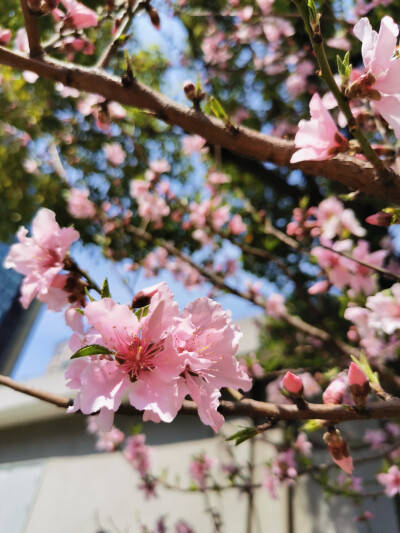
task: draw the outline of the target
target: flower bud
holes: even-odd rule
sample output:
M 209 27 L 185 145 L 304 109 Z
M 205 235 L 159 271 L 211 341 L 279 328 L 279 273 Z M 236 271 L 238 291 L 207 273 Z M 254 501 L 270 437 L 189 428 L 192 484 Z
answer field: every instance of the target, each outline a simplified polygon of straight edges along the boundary
M 340 379 L 336 379 L 329 385 L 325 391 L 322 396 L 324 404 L 343 404 L 343 399 L 346 389 L 344 382 Z
M 348 446 L 345 440 L 341 436 L 339 430 L 333 428 L 324 434 L 323 438 L 327 445 L 330 454 L 335 463 L 345 472 L 349 474 L 352 474 L 354 467 L 352 458 L 350 454 Z
M 196 95 L 196 88 L 192 81 L 189 80 L 184 82 L 183 87 L 185 94 L 188 99 L 188 100 L 192 101 L 195 99 Z
M 388 227 L 392 224 L 393 216 L 392 214 L 384 212 L 379 212 L 372 215 L 371 215 L 365 219 L 366 222 L 372 225 L 380 226 L 384 227 Z
M 294 395 L 298 396 L 303 394 L 303 383 L 301 378 L 288 371 L 284 376 L 282 380 L 282 386 L 290 395 Z
M 367 377 L 363 371 L 359 366 L 352 362 L 350 365 L 348 375 L 348 382 L 349 388 L 356 406 L 361 407 L 365 406 L 365 405 L 369 391 L 369 382 Z

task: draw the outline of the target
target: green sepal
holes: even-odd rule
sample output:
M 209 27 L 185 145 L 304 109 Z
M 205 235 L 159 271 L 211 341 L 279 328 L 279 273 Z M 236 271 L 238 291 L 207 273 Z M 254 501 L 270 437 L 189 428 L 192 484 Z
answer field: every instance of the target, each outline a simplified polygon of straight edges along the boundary
M 228 441 L 235 440 L 235 447 L 243 442 L 252 438 L 258 434 L 258 432 L 257 428 L 253 427 L 247 427 L 235 433 L 229 437 L 228 437 L 224 440 Z
M 150 304 L 149 304 L 136 310 L 134 313 L 138 319 L 140 322 L 140 320 L 148 315 L 149 309 Z
M 91 296 L 87 287 L 85 287 L 85 293 L 87 297 L 88 297 L 91 302 L 95 301 L 95 299 Z
M 104 280 L 101 291 L 101 298 L 111 298 L 111 294 L 110 291 L 107 276 Z
M 113 352 L 109 350 L 109 349 L 103 346 L 96 344 L 92 344 L 94 345 L 88 345 L 84 347 L 83 347 L 74 353 L 71 357 L 71 359 L 75 359 L 87 356 L 95 355 L 108 354 L 112 354 Z
M 84 313 L 84 310 L 80 308 L 75 308 L 75 311 L 82 315 L 83 317 Z

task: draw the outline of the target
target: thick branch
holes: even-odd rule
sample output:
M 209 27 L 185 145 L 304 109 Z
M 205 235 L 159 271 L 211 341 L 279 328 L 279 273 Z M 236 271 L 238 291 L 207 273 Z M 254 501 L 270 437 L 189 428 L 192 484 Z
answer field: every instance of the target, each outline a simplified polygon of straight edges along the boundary
M 236 134 L 229 131 L 222 121 L 205 115 L 201 112 L 176 103 L 133 79 L 130 87 L 124 87 L 118 78 L 111 76 L 100 70 L 81 67 L 47 58 L 43 61 L 31 58 L 23 54 L 0 47 L 0 63 L 14 68 L 36 72 L 40 76 L 86 92 L 98 94 L 109 100 L 114 100 L 124 105 L 131 106 L 150 111 L 161 120 L 181 127 L 187 132 L 203 136 L 209 143 L 219 145 L 230 150 L 261 161 L 268 161 L 282 167 L 298 168 L 307 174 L 324 177 L 341 183 L 353 189 L 358 189 L 369 195 L 382 197 L 391 203 L 400 203 L 400 179 L 396 178 L 389 184 L 383 184 L 370 164 L 342 155 L 326 161 L 307 161 L 291 166 L 289 162 L 295 148 L 293 142 L 269 136 L 241 126 Z
M 38 21 L 38 17 L 32 14 L 29 8 L 26 0 L 21 0 L 21 8 L 23 13 L 25 26 L 29 43 L 30 55 L 31 58 L 37 58 L 43 56 L 43 50 L 40 41 L 40 37 Z
M 394 398 L 386 402 L 376 402 L 367 404 L 362 411 L 358 410 L 353 406 L 341 405 L 307 404 L 309 409 L 299 410 L 296 405 L 282 405 L 269 403 L 248 399 L 244 399 L 239 402 L 221 401 L 219 411 L 225 416 L 243 416 L 272 418 L 276 420 L 299 420 L 318 419 L 339 422 L 355 420 L 395 418 L 400 418 L 400 398 Z M 0 375 L 0 384 L 41 400 L 66 409 L 73 402 L 66 398 L 37 389 L 17 382 L 8 377 Z M 179 414 L 197 415 L 197 407 L 194 401 L 185 400 Z M 130 405 L 122 404 L 118 413 L 131 415 L 142 413 Z

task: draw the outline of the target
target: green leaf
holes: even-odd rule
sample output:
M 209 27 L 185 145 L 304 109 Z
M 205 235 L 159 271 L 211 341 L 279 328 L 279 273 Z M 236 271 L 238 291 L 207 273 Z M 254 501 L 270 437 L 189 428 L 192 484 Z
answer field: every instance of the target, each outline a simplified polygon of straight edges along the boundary
M 111 298 L 111 294 L 109 288 L 109 286 L 108 281 L 107 276 L 104 280 L 101 291 L 101 298 Z
M 84 310 L 80 308 L 75 308 L 75 311 L 82 315 L 83 317 L 84 313 Z
M 235 433 L 229 437 L 224 440 L 228 441 L 235 440 L 235 444 L 236 446 L 247 440 L 251 439 L 252 438 L 258 434 L 258 432 L 257 428 L 252 427 L 248 427 L 241 430 Z
M 227 114 L 220 103 L 214 96 L 210 96 L 208 100 L 209 107 L 216 117 L 221 120 L 226 121 L 228 118 Z
M 89 345 L 82 348 L 75 352 L 71 357 L 71 359 L 76 359 L 82 357 L 93 355 L 107 354 L 111 354 L 114 353 L 107 348 L 103 346 L 95 344 L 91 345 Z
M 91 302 L 95 301 L 95 300 L 90 294 L 87 287 L 85 287 L 85 293 L 87 297 L 88 297 Z
M 307 2 L 310 20 L 310 23 L 315 23 L 317 20 L 318 16 L 317 11 L 314 0 L 308 0 L 308 2 Z

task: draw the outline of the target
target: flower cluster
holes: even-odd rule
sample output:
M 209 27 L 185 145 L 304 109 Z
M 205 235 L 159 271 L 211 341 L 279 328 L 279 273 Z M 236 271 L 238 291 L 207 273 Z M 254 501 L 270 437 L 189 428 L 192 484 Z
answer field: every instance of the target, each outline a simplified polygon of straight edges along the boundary
M 71 363 L 66 373 L 69 388 L 79 390 L 70 411 L 80 410 L 87 415 L 100 410 L 103 431 L 111 427 L 114 414 L 118 409 L 124 395 L 128 394 L 131 405 L 144 412 L 144 420 L 171 422 L 177 414 L 187 394 L 196 402 L 201 420 L 218 432 L 225 418 L 217 411 L 221 394 L 220 389 L 226 387 L 248 391 L 251 386 L 251 380 L 241 368 L 235 357 L 241 332 L 232 321 L 229 313 L 225 312 L 219 304 L 205 297 L 197 299 L 186 307 L 181 314 L 171 292 L 163 282 L 140 293 L 140 298 L 134 299 L 150 302 L 135 312 L 132 308 L 115 303 L 110 297 L 91 302 L 85 307 L 84 316 L 95 332 L 96 345 L 90 347 L 92 355 L 78 358 Z M 81 350 L 75 355 L 88 353 Z

